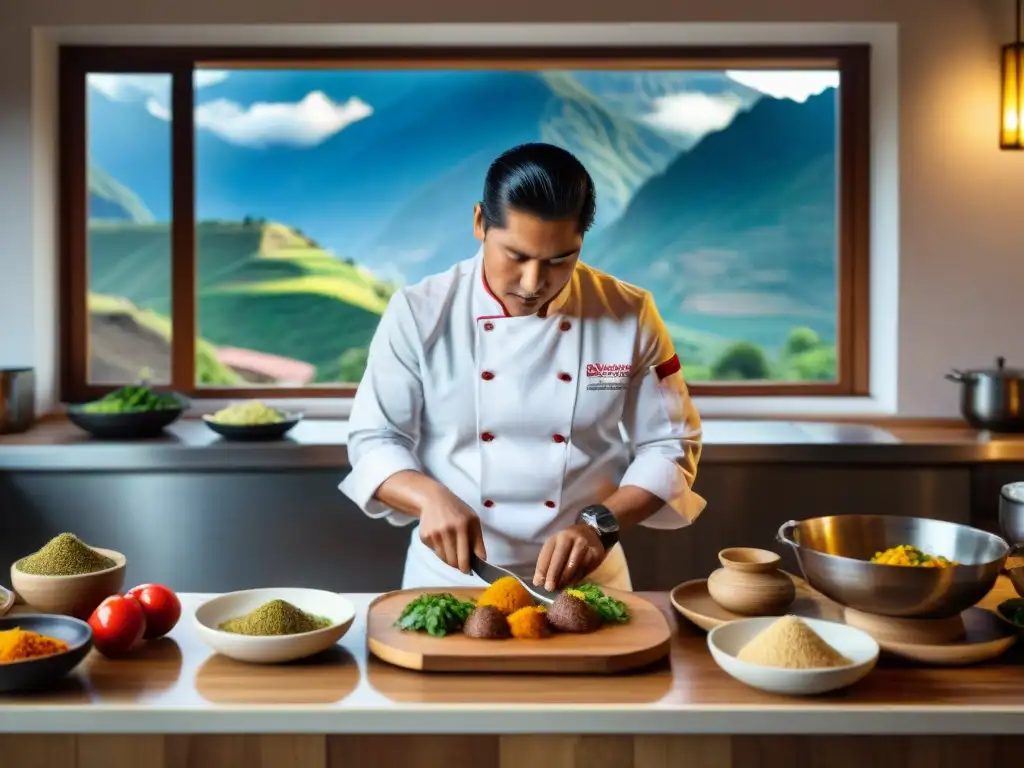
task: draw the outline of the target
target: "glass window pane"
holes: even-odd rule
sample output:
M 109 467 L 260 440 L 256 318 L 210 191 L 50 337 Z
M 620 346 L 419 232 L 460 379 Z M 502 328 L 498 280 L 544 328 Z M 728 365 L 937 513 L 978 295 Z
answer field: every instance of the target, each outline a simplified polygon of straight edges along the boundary
M 598 185 L 598 217 L 584 244 L 582 260 L 652 291 L 674 338 L 688 379 L 692 382 L 836 380 L 838 196 L 838 72 L 688 70 L 540 71 L 199 70 L 195 79 L 198 277 L 198 383 L 210 386 L 308 386 L 353 384 L 362 376 L 369 342 L 391 292 L 475 254 L 472 217 L 489 163 L 504 150 L 522 142 L 545 141 L 562 145 L 581 158 Z
M 169 384 L 171 379 L 171 242 L 170 238 L 171 194 L 170 74 L 128 74 L 89 73 L 87 83 L 89 383 L 114 386 L 144 379 L 154 384 Z

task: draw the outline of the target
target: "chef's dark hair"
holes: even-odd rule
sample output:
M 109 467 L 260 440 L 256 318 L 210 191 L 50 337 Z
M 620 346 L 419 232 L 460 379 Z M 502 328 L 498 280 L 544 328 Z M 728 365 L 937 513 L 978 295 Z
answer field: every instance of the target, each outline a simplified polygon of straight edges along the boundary
M 492 163 L 486 175 L 481 206 L 485 229 L 505 227 L 508 209 L 526 213 L 548 221 L 572 218 L 577 218 L 580 233 L 585 233 L 593 223 L 596 207 L 596 198 L 593 180 L 580 161 L 568 151 L 554 145 L 543 143 L 527 143 L 515 147 L 505 152 Z

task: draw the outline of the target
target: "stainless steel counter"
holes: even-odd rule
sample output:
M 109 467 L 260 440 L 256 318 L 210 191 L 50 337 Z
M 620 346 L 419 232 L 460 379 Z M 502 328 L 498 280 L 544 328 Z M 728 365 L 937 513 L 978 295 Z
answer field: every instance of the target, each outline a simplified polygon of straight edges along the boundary
M 345 469 L 348 465 L 346 445 L 348 426 L 344 420 L 310 420 L 298 425 L 284 441 L 248 444 L 224 441 L 198 420 L 184 420 L 172 426 L 163 438 L 130 442 L 94 440 L 67 422 L 41 424 L 27 434 L 0 437 L 0 471 L 205 471 L 230 470 Z M 862 464 L 945 465 L 1024 461 L 1024 436 L 1002 437 L 955 427 L 894 427 L 886 429 L 860 424 L 808 422 L 734 421 L 705 420 L 703 464 Z

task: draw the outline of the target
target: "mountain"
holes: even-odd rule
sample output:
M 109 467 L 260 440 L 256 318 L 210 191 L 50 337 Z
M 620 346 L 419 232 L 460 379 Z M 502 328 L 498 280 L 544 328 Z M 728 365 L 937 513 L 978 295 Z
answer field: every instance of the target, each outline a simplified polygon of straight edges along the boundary
M 243 105 L 299 101 L 311 91 L 320 91 L 339 104 L 355 96 L 370 104 L 374 112 L 315 146 L 240 146 L 207 129 L 196 134 L 197 202 L 200 219 L 241 220 L 247 217 L 265 217 L 304 229 L 327 247 L 353 256 L 362 264 L 389 264 L 409 281 L 474 252 L 470 207 L 479 200 L 487 164 L 504 150 L 524 141 L 549 140 L 574 151 L 595 175 L 600 199 L 598 226 L 614 221 L 640 182 L 663 169 L 678 152 L 677 144 L 639 121 L 615 113 L 567 73 L 518 71 L 386 72 L 272 72 L 240 70 L 218 84 L 197 90 L 198 109 L 225 102 Z M 114 101 L 92 88 L 89 94 L 90 158 L 139 195 L 159 221 L 169 218 L 170 135 L 167 122 L 151 115 L 143 101 Z M 423 259 L 423 252 L 442 255 L 437 263 Z
M 670 105 L 685 96 L 703 96 L 730 102 L 743 109 L 749 108 L 762 97 L 761 92 L 740 84 L 721 71 L 687 70 L 581 70 L 573 73 L 574 78 L 615 113 L 628 117 L 657 132 L 681 150 L 690 149 L 701 137 L 688 131 L 672 130 L 658 124 L 652 117 L 657 115 L 666 102 Z
M 198 352 L 216 356 L 216 346 L 253 350 L 315 365 L 317 382 L 337 381 L 351 365 L 352 350 L 366 349 L 393 289 L 363 269 L 327 253 L 291 227 L 261 220 L 235 222 L 204 222 L 197 227 L 197 296 Z M 127 301 L 145 316 L 132 311 L 130 320 L 152 336 L 165 327 L 169 339 L 170 289 L 169 229 L 166 224 L 140 224 L 120 222 L 91 222 L 89 234 L 90 262 L 89 291 L 100 296 L 98 306 L 106 311 L 113 303 Z M 132 365 L 160 368 L 148 359 Z M 153 338 L 146 339 L 147 349 L 155 349 Z
M 502 91 L 501 96 L 517 106 L 506 122 L 489 119 L 487 110 L 482 111 L 480 127 L 472 131 L 473 139 L 456 145 L 459 153 L 403 201 L 383 227 L 370 249 L 362 252 L 367 264 L 391 263 L 408 281 L 447 269 L 453 261 L 471 255 L 477 247 L 472 230 L 471 208 L 480 199 L 483 180 L 489 165 L 498 154 L 521 141 L 544 141 L 568 148 L 584 163 L 596 182 L 598 202 L 595 230 L 611 222 L 624 210 L 635 190 L 651 175 L 661 171 L 679 150 L 659 134 L 606 108 L 598 98 L 581 86 L 570 72 L 502 73 L 514 76 L 515 92 Z M 504 130 L 488 143 L 483 139 L 497 124 L 515 131 L 506 137 Z M 424 126 L 443 122 L 443 116 L 424 116 Z M 482 104 L 485 94 L 481 92 L 473 99 Z M 489 78 L 480 84 L 491 89 Z
M 584 260 L 627 281 L 652 289 L 665 320 L 731 338 L 742 338 L 776 349 L 794 325 L 807 325 L 831 344 L 835 334 L 837 221 L 836 90 L 830 89 L 801 103 L 764 97 L 723 130 L 710 134 L 638 188 L 620 219 L 585 244 Z

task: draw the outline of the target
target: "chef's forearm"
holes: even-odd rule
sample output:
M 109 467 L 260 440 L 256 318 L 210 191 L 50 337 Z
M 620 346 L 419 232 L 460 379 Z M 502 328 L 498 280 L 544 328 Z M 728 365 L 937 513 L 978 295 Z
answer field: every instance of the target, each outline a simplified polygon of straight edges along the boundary
M 648 490 L 632 485 L 622 485 L 607 498 L 602 503 L 615 517 L 621 531 L 639 524 L 653 515 L 665 506 L 666 502 Z
M 378 488 L 373 497 L 383 504 L 397 511 L 416 518 L 434 501 L 450 491 L 437 481 L 420 472 L 412 470 L 403 470 L 388 477 Z

